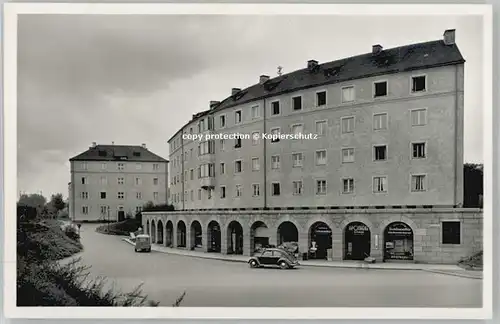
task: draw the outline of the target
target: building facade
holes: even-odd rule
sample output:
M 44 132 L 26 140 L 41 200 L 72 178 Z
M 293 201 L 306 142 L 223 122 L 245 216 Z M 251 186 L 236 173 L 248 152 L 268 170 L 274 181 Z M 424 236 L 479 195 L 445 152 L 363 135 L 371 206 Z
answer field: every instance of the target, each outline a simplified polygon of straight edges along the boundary
M 168 200 L 167 196 L 168 176 L 168 161 L 148 150 L 145 144 L 141 146 L 107 145 L 98 145 L 94 142 L 88 150 L 70 159 L 71 171 L 71 181 L 69 185 L 69 196 L 70 218 L 76 221 L 121 220 L 142 210 L 142 206 L 150 201 L 156 204 L 166 204 Z
M 142 224 L 163 244 L 182 248 L 205 247 L 206 251 L 252 254 L 256 247 L 294 242 L 298 244 L 298 250 L 310 257 L 359 260 L 371 255 L 384 260 L 410 260 L 424 262 L 439 262 L 431 255 L 445 249 L 449 255 L 439 261 L 448 262 L 464 256 L 466 245 L 476 250 L 481 244 L 482 223 L 478 211 L 470 213 L 461 209 L 463 194 L 464 60 L 455 42 L 455 30 L 446 30 L 442 39 L 384 50 L 381 45 L 374 45 L 369 53 L 322 64 L 310 59 L 304 69 L 272 78 L 261 76 L 258 83 L 245 89 L 233 88 L 229 97 L 221 101 L 212 101 L 208 110 L 197 114 L 170 138 L 170 198 L 177 212 L 169 214 L 146 213 Z M 433 244 L 421 243 L 429 240 L 425 235 L 431 235 Z

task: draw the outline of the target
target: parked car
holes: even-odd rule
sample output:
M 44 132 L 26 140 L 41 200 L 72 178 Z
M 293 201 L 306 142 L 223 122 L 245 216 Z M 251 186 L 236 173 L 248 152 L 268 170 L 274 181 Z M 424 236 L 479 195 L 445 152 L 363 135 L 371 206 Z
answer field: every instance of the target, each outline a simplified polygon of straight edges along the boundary
M 141 234 L 136 236 L 135 237 L 135 252 L 143 251 L 150 252 L 151 252 L 151 240 L 149 235 L 145 234 Z
M 299 265 L 298 260 L 292 255 L 286 251 L 282 249 L 276 248 L 265 248 L 262 252 L 251 257 L 248 262 L 250 267 L 253 268 L 263 267 L 270 266 L 277 266 L 282 269 L 286 269 L 293 268 Z

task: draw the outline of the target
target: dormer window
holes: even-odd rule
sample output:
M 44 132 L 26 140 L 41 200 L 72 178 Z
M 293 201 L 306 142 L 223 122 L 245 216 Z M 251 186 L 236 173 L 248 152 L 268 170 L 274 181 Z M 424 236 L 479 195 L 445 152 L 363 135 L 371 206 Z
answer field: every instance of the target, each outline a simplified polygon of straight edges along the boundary
M 105 157 L 107 156 L 107 152 L 104 150 L 99 150 L 98 155 L 101 157 Z
M 140 157 L 141 155 L 141 153 L 139 152 L 133 152 L 133 156 L 136 157 Z

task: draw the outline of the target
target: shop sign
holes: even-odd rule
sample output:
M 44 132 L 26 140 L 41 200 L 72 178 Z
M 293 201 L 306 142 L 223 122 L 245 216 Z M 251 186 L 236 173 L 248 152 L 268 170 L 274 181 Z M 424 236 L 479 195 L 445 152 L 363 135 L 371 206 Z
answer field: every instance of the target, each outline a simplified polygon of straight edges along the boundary
M 403 223 L 398 223 L 400 224 L 393 224 L 388 227 L 387 232 L 388 235 L 407 236 L 412 236 L 413 234 L 412 230 L 407 225 Z
M 413 257 L 410 253 L 406 252 L 389 252 L 388 258 L 394 260 L 412 260 L 413 258 Z
M 314 232 L 317 234 L 331 234 L 332 232 L 330 228 L 324 226 L 320 226 L 316 228 Z
M 366 225 L 363 224 L 359 224 L 361 225 L 353 225 L 349 226 L 348 230 L 352 232 L 356 235 L 363 235 L 370 230 L 369 229 Z

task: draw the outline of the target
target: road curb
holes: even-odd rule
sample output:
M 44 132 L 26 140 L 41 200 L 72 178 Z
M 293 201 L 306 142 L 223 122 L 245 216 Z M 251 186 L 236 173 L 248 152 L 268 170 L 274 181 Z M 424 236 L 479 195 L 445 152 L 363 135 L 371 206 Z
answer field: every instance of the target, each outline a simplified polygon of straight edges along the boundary
M 440 274 L 452 276 L 465 278 L 470 279 L 482 280 L 483 279 L 482 275 L 479 277 L 471 275 L 464 273 L 458 273 L 445 271 L 439 270 L 422 269 L 422 271 L 426 271 L 427 272 Z
M 417 271 L 424 271 L 450 275 L 460 276 L 468 278 L 479 279 L 483 278 L 479 278 L 465 275 L 450 273 L 443 270 L 435 270 L 425 269 L 421 267 L 411 267 L 405 268 L 391 267 L 389 266 L 385 267 L 381 267 L 373 266 L 369 264 L 356 265 L 328 264 L 300 264 L 300 267 L 311 267 L 334 268 L 350 269 L 367 270 L 386 270 Z M 233 259 L 221 257 L 210 257 L 203 255 L 194 255 L 184 254 L 167 251 L 161 251 L 154 249 L 153 245 L 153 251 L 174 255 L 189 257 L 222 261 L 230 262 L 234 262 L 247 263 L 247 260 Z M 132 245 L 135 244 L 127 238 L 122 238 L 122 240 Z

